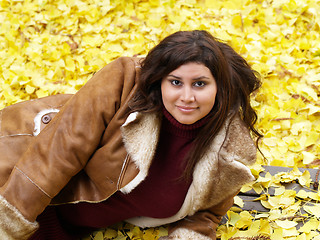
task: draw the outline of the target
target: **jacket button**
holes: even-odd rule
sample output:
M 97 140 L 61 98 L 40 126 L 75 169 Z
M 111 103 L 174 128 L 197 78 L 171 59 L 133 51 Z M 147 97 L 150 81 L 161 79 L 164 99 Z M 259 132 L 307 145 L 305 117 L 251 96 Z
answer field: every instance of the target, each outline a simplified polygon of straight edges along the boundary
M 47 115 L 42 116 L 41 120 L 44 124 L 48 124 L 51 120 L 51 119 L 50 115 L 46 114 Z

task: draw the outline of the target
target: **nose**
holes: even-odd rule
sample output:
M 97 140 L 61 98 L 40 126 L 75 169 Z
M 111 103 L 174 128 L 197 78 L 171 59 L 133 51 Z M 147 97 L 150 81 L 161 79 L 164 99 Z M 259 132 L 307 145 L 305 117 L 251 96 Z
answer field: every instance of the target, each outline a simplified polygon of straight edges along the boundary
M 182 89 L 181 98 L 181 100 L 185 102 L 191 102 L 195 101 L 195 98 L 193 90 L 190 88 L 192 87 L 186 86 Z

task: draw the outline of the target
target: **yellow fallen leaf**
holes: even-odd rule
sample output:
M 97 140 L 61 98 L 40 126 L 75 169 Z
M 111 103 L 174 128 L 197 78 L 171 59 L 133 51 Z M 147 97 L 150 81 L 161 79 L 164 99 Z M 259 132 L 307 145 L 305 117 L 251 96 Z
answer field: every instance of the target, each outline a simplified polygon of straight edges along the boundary
M 152 240 L 157 238 L 156 234 L 154 234 L 154 229 L 150 229 L 152 228 L 145 230 L 144 233 L 143 238 Z
M 240 219 L 236 222 L 235 226 L 238 228 L 242 228 L 250 226 L 252 222 L 253 216 L 247 211 L 243 211 L 238 215 L 240 215 Z
M 299 228 L 299 232 L 308 233 L 312 232 L 311 231 L 319 228 L 319 224 L 320 224 L 319 220 L 314 218 L 311 218 L 310 220 L 305 223 L 304 224 L 303 226 Z
M 28 94 L 32 94 L 35 90 L 35 88 L 29 85 L 26 85 L 25 89 Z
M 318 100 L 318 98 L 317 94 L 314 89 L 306 85 L 304 85 L 301 90 L 302 90 L 303 94 L 304 93 L 313 100 L 316 101 Z
M 298 223 L 294 221 L 284 220 L 285 221 L 277 220 L 274 222 L 280 227 L 284 229 L 290 229 L 296 226 Z
M 283 194 L 285 191 L 285 186 L 281 186 L 283 185 L 279 186 L 281 187 L 275 188 L 275 192 L 274 195 L 277 196 Z
M 273 231 L 271 231 L 271 227 L 269 221 L 264 219 L 260 219 L 260 226 L 259 233 L 262 234 L 271 235 L 269 234 Z
M 40 89 L 36 91 L 36 94 L 38 98 L 40 98 L 48 96 L 49 94 L 47 91 Z
M 298 178 L 299 182 L 302 186 L 305 186 L 310 187 L 310 184 L 312 180 L 310 174 L 310 172 L 306 170 L 307 171 L 304 171 L 302 175 Z
M 239 196 L 235 196 L 234 199 L 234 204 L 240 207 L 241 209 L 244 205 L 244 202 L 243 201 Z
M 268 188 L 270 185 L 272 180 L 272 176 L 268 171 L 265 176 L 266 177 L 259 176 L 257 180 L 256 181 L 256 182 L 261 184 L 264 188 Z
M 319 192 L 308 192 L 308 196 L 311 200 L 312 199 L 316 201 L 320 201 L 320 196 Z
M 300 236 L 296 236 L 295 240 L 307 240 L 307 237 L 305 233 L 302 234 L 298 235 Z
M 301 152 L 303 156 L 303 164 L 307 165 L 308 164 L 312 163 L 316 158 L 315 154 L 314 154 L 310 152 L 303 151 Z
M 282 240 L 284 239 L 283 236 L 284 229 L 280 228 L 276 228 L 271 235 L 271 239 L 274 240 Z
M 283 237 L 293 237 L 295 238 L 298 234 L 299 236 L 299 234 L 298 230 L 294 227 L 289 229 L 284 228 L 283 231 Z
M 313 204 L 315 205 L 307 206 L 308 205 L 303 206 L 303 209 L 310 214 L 318 218 L 320 218 L 320 204 Z
M 242 18 L 240 14 L 236 15 L 232 18 L 232 23 L 235 27 L 240 28 L 238 27 L 242 27 L 243 23 L 243 22 Z
M 111 239 L 117 237 L 118 233 L 116 230 L 109 228 L 108 227 L 104 233 L 103 237 L 109 239 Z
M 296 196 L 302 199 L 307 199 L 309 195 L 307 191 L 306 193 L 306 191 L 302 189 L 301 191 L 300 189 Z
M 101 231 L 97 232 L 97 233 L 93 239 L 94 240 L 104 240 L 103 233 Z
M 168 229 L 164 227 L 159 227 L 159 231 L 158 235 L 159 237 L 163 236 L 167 236 L 168 234 Z
M 239 219 L 241 219 L 240 215 L 239 214 L 232 211 L 228 211 L 228 217 L 229 221 L 228 222 L 233 226 L 235 226 Z

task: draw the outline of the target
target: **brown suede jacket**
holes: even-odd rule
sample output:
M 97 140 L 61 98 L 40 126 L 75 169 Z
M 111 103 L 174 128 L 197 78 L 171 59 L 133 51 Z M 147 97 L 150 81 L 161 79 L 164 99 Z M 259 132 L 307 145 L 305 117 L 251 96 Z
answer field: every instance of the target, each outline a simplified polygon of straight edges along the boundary
M 74 95 L 59 95 L 23 102 L 4 108 L 0 113 L 0 239 L 27 239 L 37 228 L 36 217 L 50 204 L 76 203 L 81 201 L 94 202 L 104 201 L 117 191 L 129 193 L 146 177 L 156 149 L 162 117 L 155 114 L 129 113 L 128 102 L 136 91 L 136 83 L 140 73 L 139 59 L 123 57 L 109 64 L 98 72 Z M 215 229 L 221 218 L 233 204 L 233 197 L 245 183 L 252 181 L 253 177 L 247 165 L 255 163 L 256 149 L 248 130 L 237 115 L 228 119 L 213 141 L 210 148 L 199 161 L 195 168 L 192 182 L 183 205 L 177 214 L 169 218 L 159 219 L 140 217 L 126 220 L 141 227 L 151 227 L 171 223 L 168 237 L 162 239 L 215 239 Z

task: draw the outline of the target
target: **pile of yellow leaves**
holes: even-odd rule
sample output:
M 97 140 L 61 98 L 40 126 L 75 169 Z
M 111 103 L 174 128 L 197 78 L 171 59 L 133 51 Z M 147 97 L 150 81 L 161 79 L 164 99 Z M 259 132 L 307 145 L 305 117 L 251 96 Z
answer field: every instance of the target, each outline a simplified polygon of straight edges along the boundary
M 277 166 L 302 167 L 316 167 L 320 162 L 320 146 L 319 142 L 320 124 L 320 0 L 162 0 L 0 0 L 0 109 L 16 102 L 61 93 L 75 93 L 97 71 L 112 60 L 121 56 L 143 56 L 164 37 L 178 30 L 204 29 L 233 46 L 261 75 L 263 82 L 262 88 L 252 96 L 252 103 L 260 116 L 256 126 L 266 136 L 260 143 L 260 147 L 269 164 Z M 240 213 L 229 211 L 229 221 L 218 229 L 219 236 L 224 239 L 265 234 L 276 239 L 320 239 L 319 232 L 313 231 L 319 228 L 320 204 L 301 207 L 298 199 L 319 200 L 318 192 L 311 196 L 303 192 L 287 191 L 280 187 L 273 199 L 264 194 L 261 200 L 270 210 L 268 214 L 252 215 L 245 211 Z M 166 233 L 162 228 L 143 230 L 131 225 L 126 224 L 95 233 L 90 237 L 97 239 L 155 239 Z M 296 219 L 281 220 L 283 213 L 277 208 L 286 203 L 286 209 L 291 213 L 302 208 L 307 212 L 309 221 L 297 230 Z M 264 188 L 276 184 L 278 180 L 266 175 L 264 180 L 258 177 L 258 165 L 251 170 L 253 171 Z M 297 171 L 286 176 L 286 178 L 297 177 Z M 301 184 L 307 186 L 308 179 L 302 173 L 305 182 Z M 264 161 L 259 154 L 259 165 Z
M 295 166 L 291 171 L 280 172 L 272 176 L 268 171 L 264 176 L 257 176 L 256 181 L 243 187 L 241 191 L 246 192 L 252 189 L 261 196 L 253 200 L 260 203 L 267 211 L 260 211 L 254 210 L 250 211 L 242 211 L 241 209 L 244 205 L 244 201 L 238 196 L 235 197 L 235 204 L 241 208 L 234 207 L 227 213 L 229 221 L 224 225 L 219 226 L 218 232 L 222 239 L 244 239 L 249 236 L 268 236 L 275 240 L 288 239 L 306 240 L 307 239 L 320 239 L 320 193 L 316 184 L 316 189 L 310 176 L 310 172 L 306 170 L 302 171 Z M 261 166 L 256 166 L 252 169 L 254 173 L 258 173 L 264 170 Z M 296 183 L 300 186 L 293 184 L 293 188 L 284 186 L 289 183 Z
M 98 231 L 94 232 L 88 236 L 82 239 L 83 240 L 93 240 L 91 239 L 98 240 L 112 239 L 119 240 L 132 240 L 130 239 L 138 240 L 143 239 L 148 240 L 152 240 L 157 239 L 162 236 L 167 236 L 168 232 L 166 228 L 164 227 L 153 228 L 145 229 L 140 229 L 139 227 L 132 225 L 128 223 L 123 222 L 118 224 L 117 224 L 108 228 Z

